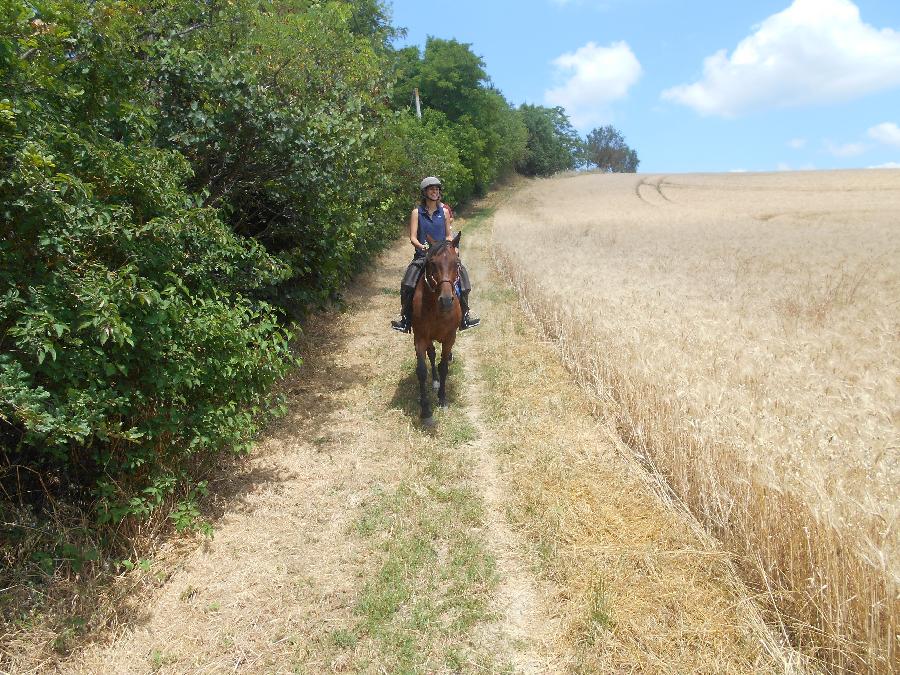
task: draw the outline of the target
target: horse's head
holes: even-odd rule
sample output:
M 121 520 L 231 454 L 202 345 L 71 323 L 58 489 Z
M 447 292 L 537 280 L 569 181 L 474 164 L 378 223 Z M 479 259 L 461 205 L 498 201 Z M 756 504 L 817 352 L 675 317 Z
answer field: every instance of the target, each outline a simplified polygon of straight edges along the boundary
M 461 234 L 459 232 L 452 241 L 435 241 L 432 237 L 427 236 L 430 247 L 426 255 L 424 272 L 425 282 L 430 290 L 438 296 L 438 306 L 443 313 L 451 310 L 455 296 L 454 289 L 459 277 L 459 258 L 457 252 Z

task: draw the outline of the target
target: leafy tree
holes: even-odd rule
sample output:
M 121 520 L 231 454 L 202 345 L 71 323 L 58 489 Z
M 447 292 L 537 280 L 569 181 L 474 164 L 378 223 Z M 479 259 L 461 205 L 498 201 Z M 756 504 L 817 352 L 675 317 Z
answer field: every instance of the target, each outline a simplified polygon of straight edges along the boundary
M 412 133 L 392 113 L 381 3 L 235 0 L 225 3 L 46 0 L 38 6 L 24 0 L 9 0 L 0 6 L 0 339 L 0 506 L 5 524 L 23 518 L 42 526 L 41 506 L 64 502 L 115 526 L 147 517 L 175 494 L 189 499 L 172 517 L 188 525 L 203 466 L 215 463 L 215 454 L 245 448 L 267 413 L 278 406 L 271 386 L 293 362 L 283 315 L 273 305 L 301 307 L 333 297 L 361 262 L 393 238 L 410 201 L 405 188 L 396 188 L 409 172 Z M 12 562 L 22 537 L 3 528 L 0 557 Z M 455 155 L 442 146 L 437 153 L 462 182 L 470 181 Z M 45 561 L 56 557 L 52 536 Z
M 348 27 L 351 33 L 369 38 L 373 41 L 373 45 L 381 51 L 390 51 L 390 44 L 394 40 L 405 36 L 406 30 L 394 27 L 391 23 L 390 9 L 380 0 L 343 0 L 351 6 L 352 13 L 348 23 Z
M 476 109 L 480 107 L 484 84 L 487 79 L 483 60 L 472 52 L 469 45 L 453 40 L 445 40 L 429 36 L 416 77 L 423 105 L 441 110 L 454 123 L 465 115 L 474 116 Z
M 637 171 L 639 160 L 636 152 L 627 145 L 621 133 L 610 124 L 593 130 L 587 136 L 585 147 L 585 157 L 588 163 L 605 172 L 633 173 Z
M 454 128 L 440 111 L 425 109 L 422 120 L 416 119 L 415 115 L 407 111 L 398 114 L 386 135 L 390 146 L 385 148 L 385 156 L 394 158 L 394 163 L 386 166 L 386 171 L 391 174 L 398 185 L 406 187 L 402 202 L 408 206 L 419 199 L 419 182 L 424 175 L 436 175 L 441 177 L 445 185 L 444 198 L 451 204 L 460 204 L 471 198 L 474 190 L 472 172 L 460 159 L 453 134 Z
M 471 185 L 459 195 L 483 194 L 498 177 L 513 169 L 525 151 L 527 132 L 521 119 L 499 91 L 489 86 L 482 59 L 472 52 L 469 45 L 450 40 L 429 37 L 423 54 L 413 47 L 395 53 L 394 67 L 398 77 L 394 98 L 395 104 L 405 110 L 411 106 L 413 88 L 419 88 L 423 108 L 441 113 L 440 124 L 448 132 L 460 159 L 471 175 Z
M 393 51 L 388 67 L 393 85 L 391 92 L 391 106 L 397 110 L 414 110 L 413 89 L 419 85 L 417 80 L 421 58 L 421 52 L 415 45 Z
M 519 172 L 528 176 L 548 176 L 558 172 L 573 169 L 580 163 L 583 151 L 583 143 L 571 124 L 563 108 L 559 107 L 550 108 L 542 106 L 523 104 L 519 109 L 519 113 L 527 130 L 527 140 L 526 151 L 516 167 Z
M 480 187 L 482 192 L 486 191 L 494 180 L 515 169 L 516 164 L 526 152 L 527 136 L 527 129 L 521 117 L 498 90 L 489 87 L 484 93 L 478 116 L 478 123 L 485 131 L 486 151 L 491 159 L 490 179 Z
M 385 189 L 379 140 L 390 115 L 385 60 L 368 39 L 349 30 L 354 18 L 349 4 L 335 2 L 312 5 L 306 12 L 248 13 L 241 20 L 247 29 L 235 38 L 228 24 L 217 24 L 197 35 L 192 44 L 161 41 L 154 47 L 160 64 L 159 97 L 161 111 L 158 143 L 173 147 L 190 160 L 194 171 L 191 188 L 205 193 L 205 204 L 224 208 L 234 231 L 261 243 L 292 269 L 291 278 L 264 296 L 295 310 L 333 299 L 363 258 L 389 241 L 400 213 L 397 193 Z

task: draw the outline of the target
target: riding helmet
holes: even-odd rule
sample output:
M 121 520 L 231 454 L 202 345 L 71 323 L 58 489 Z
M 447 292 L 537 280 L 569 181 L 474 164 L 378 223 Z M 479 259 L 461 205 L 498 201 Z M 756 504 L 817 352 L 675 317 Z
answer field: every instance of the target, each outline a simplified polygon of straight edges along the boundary
M 420 184 L 420 188 L 423 198 L 425 197 L 425 192 L 428 187 L 435 185 L 442 189 L 442 184 L 439 178 L 432 176 L 430 176 L 423 179 Z

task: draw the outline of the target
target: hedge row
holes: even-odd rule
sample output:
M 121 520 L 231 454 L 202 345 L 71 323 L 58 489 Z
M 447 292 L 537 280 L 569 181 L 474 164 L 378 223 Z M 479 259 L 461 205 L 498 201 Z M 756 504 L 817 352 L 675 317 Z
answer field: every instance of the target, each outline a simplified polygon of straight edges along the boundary
M 397 33 L 381 0 L 330 1 L 56 0 L 8 0 L 0 5 L 0 501 L 3 566 L 11 569 L 38 560 L 47 570 L 92 554 L 74 551 L 66 535 L 44 525 L 60 502 L 89 517 L 98 528 L 144 519 L 176 494 L 182 501 L 171 515 L 181 527 L 194 525 L 199 478 L 222 452 L 241 451 L 278 403 L 272 385 L 297 361 L 290 348 L 292 316 L 334 299 L 351 275 L 398 234 L 423 175 L 441 175 L 453 203 L 465 202 L 526 158 L 531 124 L 488 84 L 483 62 L 465 44 L 431 38 L 424 50 L 391 48 Z M 412 87 L 421 91 L 426 113 L 420 121 L 411 110 Z M 41 531 L 50 533 L 37 549 L 23 543 Z

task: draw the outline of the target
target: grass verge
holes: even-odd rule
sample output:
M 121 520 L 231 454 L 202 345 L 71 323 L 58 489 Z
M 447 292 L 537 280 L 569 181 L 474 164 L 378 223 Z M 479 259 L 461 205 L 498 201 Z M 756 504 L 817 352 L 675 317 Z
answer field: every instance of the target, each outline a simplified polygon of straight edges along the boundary
M 350 670 L 363 671 L 376 667 L 387 672 L 509 672 L 509 668 L 479 639 L 477 626 L 495 619 L 489 606 L 498 582 L 495 562 L 483 539 L 484 505 L 471 476 L 470 464 L 465 457 L 465 445 L 478 437 L 465 412 L 461 360 L 456 354 L 450 368 L 449 409 L 437 413 L 440 422 L 434 431 L 411 427 L 406 440 L 399 443 L 408 468 L 392 488 L 376 487 L 362 507 L 352 529 L 374 553 L 377 562 L 362 585 L 354 610 L 355 624 L 333 632 L 331 642 L 336 651 L 343 652 Z M 407 358 L 398 369 L 399 388 L 389 404 L 414 419 L 418 413 L 418 384 L 414 376 L 401 377 L 413 371 L 414 363 Z

